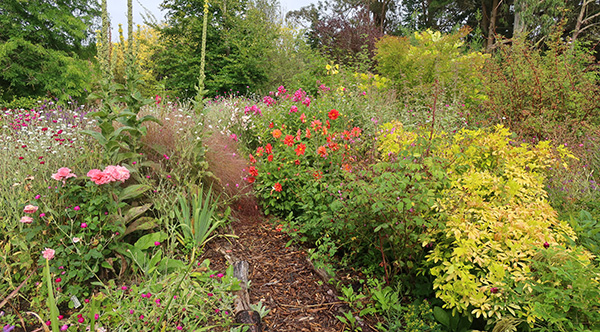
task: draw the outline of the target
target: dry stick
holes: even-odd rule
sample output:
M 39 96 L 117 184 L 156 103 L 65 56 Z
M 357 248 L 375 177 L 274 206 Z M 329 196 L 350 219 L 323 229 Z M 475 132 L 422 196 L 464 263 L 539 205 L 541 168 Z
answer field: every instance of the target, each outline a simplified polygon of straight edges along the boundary
M 26 326 L 23 318 L 19 311 L 14 308 L 12 304 L 9 303 L 9 304 L 13 310 L 18 316 L 23 328 L 26 331 L 24 332 L 28 331 L 26 330 Z
M 19 291 L 26 283 L 37 270 L 40 267 L 38 267 L 33 271 L 32 271 L 28 277 L 10 294 L 1 302 L 0 303 L 0 308 L 1 308 L 12 298 L 17 295 Z
M 338 301 L 336 302 L 326 303 L 320 304 L 308 305 L 302 306 L 294 305 L 282 304 L 278 304 L 278 305 L 287 307 L 300 308 L 308 308 L 324 306 L 340 304 L 344 304 L 347 303 L 342 301 Z

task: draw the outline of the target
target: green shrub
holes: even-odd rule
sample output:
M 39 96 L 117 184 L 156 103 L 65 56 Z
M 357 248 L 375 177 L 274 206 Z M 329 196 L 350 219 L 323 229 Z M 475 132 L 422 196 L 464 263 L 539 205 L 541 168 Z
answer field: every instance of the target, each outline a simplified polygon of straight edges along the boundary
M 0 72 L 0 97 L 5 100 L 11 100 L 18 97 L 35 97 L 39 98 L 48 96 L 55 97 L 66 102 L 70 97 L 81 100 L 86 94 L 86 89 L 90 91 L 92 82 L 90 73 L 93 69 L 89 62 L 78 58 L 74 55 L 70 57 L 67 53 L 57 50 L 47 49 L 40 45 L 34 44 L 19 38 L 12 38 L 0 45 L 0 67 L 6 68 Z
M 515 310 L 513 314 L 530 324 L 531 331 L 597 331 L 600 327 L 600 268 L 588 259 L 589 253 L 580 247 L 570 250 L 560 246 L 551 246 L 547 248 L 538 248 L 535 254 L 527 262 L 531 270 L 524 279 L 512 280 L 508 274 L 505 280 L 510 287 L 503 289 L 501 295 L 509 306 L 518 304 L 522 310 Z
M 511 45 L 502 44 L 492 59 L 488 61 L 483 69 L 486 100 L 482 105 L 482 116 L 488 117 L 494 122 L 503 124 L 524 138 L 532 138 L 536 140 L 549 139 L 557 140 L 557 144 L 579 145 L 581 139 L 600 125 L 600 90 L 597 73 L 588 69 L 588 65 L 593 61 L 590 55 L 576 45 L 572 47 L 568 43 L 561 41 L 555 35 L 550 37 L 546 51 L 533 47 L 528 41 L 521 39 L 514 39 Z

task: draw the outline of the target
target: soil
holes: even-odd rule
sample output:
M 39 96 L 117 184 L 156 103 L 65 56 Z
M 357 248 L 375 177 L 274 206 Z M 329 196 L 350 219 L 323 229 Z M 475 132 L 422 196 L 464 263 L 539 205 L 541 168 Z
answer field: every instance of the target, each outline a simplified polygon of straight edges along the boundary
M 277 229 L 263 218 L 253 217 L 231 223 L 233 233 L 239 238 L 232 240 L 223 238 L 212 242 L 203 257 L 209 258 L 213 269 L 226 268 L 227 264 L 226 255 L 247 261 L 250 266 L 248 277 L 251 283 L 249 289 L 250 303 L 255 304 L 262 300 L 264 306 L 270 309 L 269 314 L 263 318 L 263 327 L 265 331 L 343 331 L 343 325 L 335 316 L 343 303 L 338 300 L 335 291 L 320 279 L 307 260 L 306 251 L 296 248 L 286 247 L 289 237 Z
M 276 228 L 276 226 L 261 216 L 245 217 L 231 224 L 231 232 L 239 238 L 235 239 L 222 238 L 211 241 L 203 257 L 211 259 L 211 269 L 224 269 L 229 265 L 226 256 L 249 262 L 250 268 L 248 277 L 251 282 L 249 290 L 250 303 L 256 304 L 260 301 L 271 311 L 263 319 L 263 331 L 344 331 L 344 326 L 336 316 L 349 309 L 346 304 L 338 299 L 336 290 L 321 278 L 308 259 L 306 249 L 291 246 L 285 247 L 291 238 Z M 362 326 L 362 331 L 375 331 L 365 322 Z

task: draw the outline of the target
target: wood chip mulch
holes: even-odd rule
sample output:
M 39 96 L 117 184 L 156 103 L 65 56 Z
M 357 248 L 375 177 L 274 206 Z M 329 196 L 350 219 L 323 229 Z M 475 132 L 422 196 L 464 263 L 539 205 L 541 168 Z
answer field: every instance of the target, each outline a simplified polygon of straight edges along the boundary
M 263 320 L 264 331 L 344 331 L 344 326 L 335 316 L 343 316 L 342 312 L 349 308 L 338 299 L 335 289 L 322 280 L 307 259 L 307 252 L 301 248 L 286 247 L 286 243 L 290 240 L 289 236 L 279 231 L 262 216 L 244 217 L 231 224 L 230 233 L 237 235 L 237 239 L 218 238 L 209 243 L 203 257 L 211 259 L 211 268 L 224 269 L 228 265 L 227 258 L 234 257 L 239 260 L 246 260 L 250 265 L 249 279 L 251 283 L 249 288 L 250 302 L 255 305 L 260 301 L 271 310 Z

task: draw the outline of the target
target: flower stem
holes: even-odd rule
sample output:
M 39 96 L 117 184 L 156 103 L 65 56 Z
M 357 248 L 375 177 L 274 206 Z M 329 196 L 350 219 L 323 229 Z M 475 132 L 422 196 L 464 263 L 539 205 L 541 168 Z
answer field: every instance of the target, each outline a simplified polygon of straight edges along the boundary
M 49 261 L 50 260 L 46 259 L 46 266 L 44 270 L 45 276 L 47 283 L 48 293 L 47 304 L 50 310 L 50 318 L 52 330 L 54 332 L 59 332 L 58 317 L 59 314 L 57 309 L 53 292 L 52 283 L 49 267 Z

